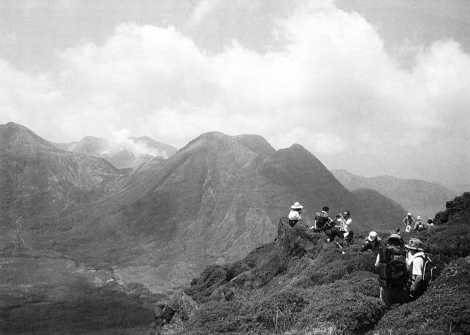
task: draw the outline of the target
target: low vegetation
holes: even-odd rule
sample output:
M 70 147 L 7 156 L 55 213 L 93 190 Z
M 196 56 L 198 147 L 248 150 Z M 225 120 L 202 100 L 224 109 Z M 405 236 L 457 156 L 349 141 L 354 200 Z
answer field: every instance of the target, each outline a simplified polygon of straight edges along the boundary
M 172 334 L 364 334 L 376 335 L 395 334 L 470 334 L 470 260 L 469 256 L 470 234 L 470 193 L 447 203 L 447 211 L 437 215 L 438 225 L 432 231 L 416 234 L 427 243 L 441 272 L 425 294 L 416 301 L 386 309 L 379 299 L 379 289 L 373 265 L 376 256 L 371 252 L 359 252 L 361 238 L 353 245 L 340 249 L 333 243 L 326 243 L 322 235 L 301 228 L 291 229 L 281 221 L 277 239 L 274 243 L 262 246 L 251 253 L 243 260 L 234 264 L 211 266 L 185 290 L 185 295 L 193 301 L 193 310 L 185 321 L 180 319 L 178 310 L 172 322 L 178 321 L 178 327 L 169 328 Z

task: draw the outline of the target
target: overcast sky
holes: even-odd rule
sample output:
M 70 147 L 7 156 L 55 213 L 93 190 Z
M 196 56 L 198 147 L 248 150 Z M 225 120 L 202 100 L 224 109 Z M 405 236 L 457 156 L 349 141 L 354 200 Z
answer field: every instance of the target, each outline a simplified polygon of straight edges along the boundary
M 285 1 L 277 0 L 159 0 L 59 0 L 37 1 L 1 0 L 0 5 L 0 123 L 14 121 L 25 125 L 49 140 L 61 142 L 77 140 L 86 135 L 102 136 L 107 138 L 146 135 L 179 147 L 203 132 L 217 130 L 230 134 L 253 133 L 262 135 L 278 148 L 299 142 L 313 152 L 330 168 L 342 168 L 364 175 L 386 174 L 438 181 L 447 184 L 470 183 L 470 26 L 470 1 L 402 0 Z

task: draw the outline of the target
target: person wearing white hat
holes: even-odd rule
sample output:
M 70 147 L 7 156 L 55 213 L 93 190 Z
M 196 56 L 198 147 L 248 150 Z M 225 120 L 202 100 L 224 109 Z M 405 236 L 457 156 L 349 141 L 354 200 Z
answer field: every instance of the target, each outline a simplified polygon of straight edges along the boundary
M 425 226 L 423 221 L 421 217 L 422 216 L 417 216 L 416 219 L 414 226 L 414 230 L 419 231 L 421 231 L 425 229 Z
M 289 224 L 291 227 L 295 226 L 295 225 L 298 221 L 302 219 L 301 214 L 303 207 L 299 202 L 295 202 L 290 208 L 290 211 L 288 215 Z
M 410 295 L 414 298 L 416 298 L 423 293 L 424 289 L 423 281 L 424 273 L 424 260 L 425 262 L 424 243 L 419 239 L 415 238 L 411 238 L 408 243 L 404 246 L 408 251 L 406 262 L 410 272 L 411 276 L 411 280 Z
M 362 246 L 361 251 L 364 251 L 371 250 L 375 253 L 378 252 L 380 246 L 381 240 L 377 233 L 375 231 L 371 231 Z

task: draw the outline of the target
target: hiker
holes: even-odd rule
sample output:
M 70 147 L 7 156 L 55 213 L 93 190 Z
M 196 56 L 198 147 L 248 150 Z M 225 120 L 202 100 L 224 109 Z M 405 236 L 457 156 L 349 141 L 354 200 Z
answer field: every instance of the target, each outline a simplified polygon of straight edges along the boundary
M 432 218 L 428 218 L 427 222 L 427 226 L 428 230 L 429 228 L 433 228 L 434 226 L 434 222 Z
M 324 229 L 324 231 L 327 236 L 327 242 L 331 242 L 335 240 L 336 236 L 342 239 L 344 238 L 344 220 L 341 213 L 340 215 L 340 213 L 336 215 L 334 220 Z
M 414 230 L 417 231 L 422 231 L 426 228 L 423 221 L 422 220 L 421 216 L 417 216 L 416 219 L 414 226 Z
M 404 242 L 400 235 L 396 234 L 391 234 L 388 238 L 385 243 L 380 245 L 375 264 L 376 269 L 379 275 L 380 298 L 385 305 L 389 306 L 395 303 L 402 303 L 408 301 L 408 275 L 406 259 L 406 252 Z
M 361 248 L 361 251 L 365 251 L 370 250 L 375 253 L 377 252 L 378 253 L 381 241 L 380 237 L 378 235 L 375 231 L 371 231 L 365 241 Z
M 331 229 L 333 221 L 329 216 L 329 208 L 328 206 L 324 206 L 321 212 L 316 213 L 314 226 L 310 228 L 317 230 L 318 231 L 324 231 L 328 229 Z
M 344 234 L 343 235 L 343 239 L 349 243 L 352 243 L 353 239 L 353 231 L 351 231 L 351 226 L 352 220 L 351 215 L 349 210 L 345 210 L 347 211 L 344 211 L 342 216 L 343 220 L 343 230 Z
M 412 213 L 409 212 L 404 218 L 402 221 L 402 222 L 405 227 L 405 232 L 407 233 L 411 232 L 412 229 L 414 225 L 415 220 L 412 214 Z
M 288 215 L 289 224 L 291 227 L 295 226 L 295 225 L 298 221 L 302 219 L 301 214 L 303 207 L 299 202 L 295 202 L 290 208 L 290 211 Z
M 424 271 L 425 263 L 428 259 L 424 252 L 424 246 L 423 242 L 419 239 L 415 238 L 411 238 L 408 243 L 404 246 L 408 251 L 407 258 L 406 263 L 407 261 L 408 270 L 410 274 L 411 281 L 411 285 L 409 291 L 411 299 L 416 299 L 423 293 L 426 288 L 426 284 L 424 276 Z

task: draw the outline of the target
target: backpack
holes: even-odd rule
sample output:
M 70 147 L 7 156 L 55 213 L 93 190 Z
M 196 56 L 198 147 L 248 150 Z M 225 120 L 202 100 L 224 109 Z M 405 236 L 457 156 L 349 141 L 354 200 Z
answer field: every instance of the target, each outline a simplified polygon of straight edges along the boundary
M 426 289 L 435 278 L 437 269 L 437 267 L 427 253 L 422 256 L 417 256 L 423 259 L 423 278 L 424 288 Z
M 316 224 L 316 228 L 319 230 L 324 230 L 330 228 L 329 226 L 330 224 L 330 219 L 327 213 L 322 212 L 318 212 L 320 213 L 317 213 L 315 218 Z
M 379 251 L 380 257 L 380 261 L 378 269 L 379 278 L 379 282 L 380 286 L 385 287 L 401 287 L 407 284 L 408 278 L 408 274 L 406 262 L 406 252 L 404 246 L 399 246 L 387 244 L 385 246 L 381 247 Z

